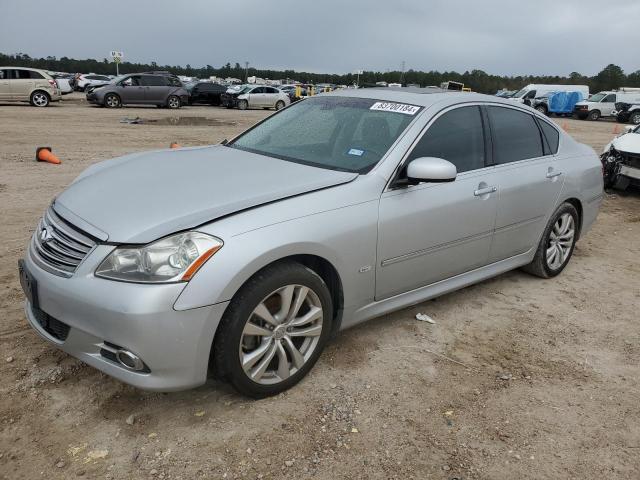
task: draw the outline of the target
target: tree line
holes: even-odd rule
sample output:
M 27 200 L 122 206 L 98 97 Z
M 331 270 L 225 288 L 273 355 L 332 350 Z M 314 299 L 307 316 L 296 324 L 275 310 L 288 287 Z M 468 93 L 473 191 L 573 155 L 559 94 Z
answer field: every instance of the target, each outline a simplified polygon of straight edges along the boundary
M 422 86 L 438 86 L 443 82 L 451 80 L 461 82 L 475 91 L 485 93 L 493 93 L 501 89 L 516 90 L 530 83 L 588 85 L 591 92 L 616 89 L 622 87 L 640 87 L 640 69 L 627 75 L 618 65 L 610 64 L 595 76 L 587 76 L 574 71 L 568 76 L 531 75 L 525 76 L 507 76 L 493 75 L 477 69 L 461 73 L 453 71 L 421 71 L 410 69 L 404 72 L 396 71 L 378 72 L 365 70 L 359 77 L 360 84 L 374 84 L 382 81 L 390 83 L 416 84 Z M 271 79 L 296 80 L 306 83 L 327 83 L 351 85 L 357 81 L 357 74 L 329 74 L 302 72 L 291 70 L 274 70 L 251 67 L 247 70 L 239 63 L 227 63 L 219 68 L 209 65 L 198 67 L 174 65 L 160 65 L 155 62 L 141 63 L 122 62 L 119 67 L 120 73 L 133 73 L 157 70 L 165 70 L 180 75 L 208 78 L 212 76 L 237 78 L 245 81 L 245 75 Z M 61 72 L 80 73 L 115 74 L 115 65 L 106 59 L 78 59 L 50 56 L 42 58 L 33 58 L 24 53 L 12 54 L 0 54 L 0 65 L 31 67 Z

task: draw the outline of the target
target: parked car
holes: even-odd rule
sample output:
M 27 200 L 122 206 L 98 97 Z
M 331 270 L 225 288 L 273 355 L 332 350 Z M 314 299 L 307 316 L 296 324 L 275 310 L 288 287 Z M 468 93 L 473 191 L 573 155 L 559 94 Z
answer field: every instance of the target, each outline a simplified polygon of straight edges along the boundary
M 0 101 L 26 101 L 30 102 L 32 106 L 43 107 L 47 106 L 53 101 L 59 101 L 61 98 L 61 93 L 57 83 L 46 71 L 37 69 L 22 67 L 0 67 Z
M 615 109 L 612 115 L 615 115 L 616 119 L 619 123 L 626 123 L 628 122 L 634 125 L 640 125 L 640 102 L 635 104 L 622 102 L 615 103 Z
M 62 95 L 66 95 L 72 93 L 73 93 L 74 89 L 71 84 L 70 76 L 56 73 L 52 72 L 47 72 L 56 82 L 60 90 Z
M 282 91 L 274 87 L 258 85 L 246 85 L 238 91 L 228 89 L 221 97 L 222 105 L 228 108 L 236 108 L 243 110 L 250 108 L 274 108 L 277 110 L 283 108 L 291 103 L 288 95 Z
M 275 394 L 293 386 L 308 373 L 331 337 L 341 330 L 519 267 L 546 279 L 560 274 L 571 258 L 576 241 L 587 233 L 596 217 L 603 195 L 602 167 L 598 155 L 533 110 L 493 97 L 470 93 L 419 94 L 387 89 L 342 90 L 305 99 L 271 116 L 223 145 L 132 154 L 92 165 L 53 201 L 37 228 L 19 271 L 26 297 L 26 315 L 33 328 L 53 345 L 110 375 L 140 388 L 167 391 L 203 385 L 210 371 L 232 383 L 243 394 L 258 397 Z
M 134 104 L 140 104 L 153 105 L 175 109 L 187 104 L 189 95 L 178 78 L 171 75 L 145 74 L 129 74 L 114 79 L 110 84 L 90 90 L 86 97 L 88 102 L 111 108 L 118 108 L 123 105 Z
M 227 87 L 226 86 L 210 82 L 194 82 L 184 86 L 189 94 L 188 102 L 190 105 L 195 104 L 205 104 L 217 106 L 221 105 L 221 95 L 227 91 Z
M 601 157 L 604 173 L 605 187 L 624 190 L 631 185 L 635 185 L 640 186 L 640 123 L 638 126 L 630 127 L 606 146 Z
M 541 97 L 547 93 L 556 92 L 580 92 L 585 99 L 589 96 L 589 87 L 585 85 L 563 85 L 541 84 L 529 84 L 509 98 L 514 101 L 530 105 L 532 100 L 537 97 Z
M 81 74 L 76 80 L 75 89 L 81 91 L 87 91 L 91 87 L 103 86 L 108 84 L 113 80 L 108 76 L 104 75 L 90 74 Z
M 603 91 L 591 96 L 586 100 L 577 103 L 575 107 L 574 112 L 579 119 L 587 119 L 595 121 L 603 117 L 615 117 L 615 104 L 619 102 L 632 103 L 640 103 L 640 89 L 623 89 L 618 91 Z

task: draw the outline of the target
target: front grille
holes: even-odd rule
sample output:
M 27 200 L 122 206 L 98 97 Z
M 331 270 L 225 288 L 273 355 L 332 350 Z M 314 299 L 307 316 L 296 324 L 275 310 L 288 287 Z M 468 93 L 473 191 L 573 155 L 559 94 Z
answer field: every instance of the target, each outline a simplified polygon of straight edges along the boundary
M 32 308 L 32 312 L 39 325 L 50 335 L 60 341 L 66 341 L 70 328 L 69 326 L 49 315 L 43 311 L 37 308 Z
M 61 276 L 70 277 L 84 258 L 96 245 L 94 240 L 58 216 L 52 207 L 49 207 L 32 238 L 30 250 L 33 260 L 41 267 L 51 273 Z

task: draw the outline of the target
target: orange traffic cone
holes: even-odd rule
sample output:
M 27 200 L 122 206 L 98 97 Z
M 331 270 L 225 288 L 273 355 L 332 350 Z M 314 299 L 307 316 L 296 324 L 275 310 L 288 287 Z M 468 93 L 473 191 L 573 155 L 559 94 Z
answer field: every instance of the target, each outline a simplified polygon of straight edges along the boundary
M 36 161 L 47 162 L 53 164 L 61 164 L 61 160 L 57 156 L 53 154 L 50 147 L 38 147 L 36 151 Z
M 562 129 L 566 132 L 570 131 L 569 130 L 569 126 L 567 122 L 565 120 L 562 125 Z
M 173 149 L 180 148 L 180 146 L 177 142 L 173 142 L 170 144 L 170 148 Z
M 620 125 L 616 125 L 613 130 L 612 133 L 615 135 L 621 134 Z

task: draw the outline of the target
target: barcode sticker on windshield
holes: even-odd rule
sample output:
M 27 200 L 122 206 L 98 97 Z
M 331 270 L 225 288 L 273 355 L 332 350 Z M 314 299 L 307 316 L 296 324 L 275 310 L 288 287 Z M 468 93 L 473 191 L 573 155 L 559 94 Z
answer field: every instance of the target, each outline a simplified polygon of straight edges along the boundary
M 414 115 L 420 110 L 419 106 L 398 103 L 384 102 L 375 102 L 370 108 L 370 110 L 386 111 L 405 114 L 408 115 Z

